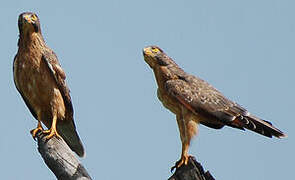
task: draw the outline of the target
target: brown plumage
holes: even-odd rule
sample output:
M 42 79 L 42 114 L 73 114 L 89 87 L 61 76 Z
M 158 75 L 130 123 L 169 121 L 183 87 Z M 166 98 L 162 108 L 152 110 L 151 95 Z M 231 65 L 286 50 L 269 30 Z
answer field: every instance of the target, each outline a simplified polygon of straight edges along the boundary
M 47 134 L 48 139 L 53 136 L 62 137 L 72 150 L 80 156 L 84 156 L 84 149 L 76 130 L 73 117 L 73 108 L 71 100 L 70 93 L 65 81 L 66 76 L 58 61 L 57 57 L 53 51 L 46 45 L 41 33 L 39 17 L 33 13 L 27 12 L 19 15 L 18 24 L 20 34 L 18 44 L 19 49 L 14 59 L 13 69 L 15 85 L 33 116 L 38 120 L 38 124 L 37 128 L 31 131 L 33 137 L 35 138 L 37 132 L 42 131 Z M 41 123 L 42 122 L 49 130 L 43 130 Z
M 166 108 L 173 112 L 176 116 L 182 143 L 182 150 L 181 159 L 176 163 L 176 167 L 179 167 L 183 164 L 187 164 L 189 155 L 188 154 L 188 150 L 191 139 L 197 132 L 197 125 L 202 124 L 212 128 L 219 129 L 226 125 L 232 127 L 244 130 L 245 128 L 268 137 L 274 136 L 279 138 L 286 137 L 286 134 L 273 126 L 270 122 L 262 120 L 249 113 L 247 110 L 236 103 L 228 99 L 208 83 L 201 79 L 185 72 L 169 57 L 157 46 L 145 47 L 143 51 L 144 59 L 154 72 L 158 86 L 157 95 L 160 100 Z

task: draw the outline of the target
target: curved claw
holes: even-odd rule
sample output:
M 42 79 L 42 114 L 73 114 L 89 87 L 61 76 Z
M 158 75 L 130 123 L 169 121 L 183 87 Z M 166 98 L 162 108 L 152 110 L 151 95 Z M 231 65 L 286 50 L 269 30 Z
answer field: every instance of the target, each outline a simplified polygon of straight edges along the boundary
M 173 169 L 178 169 L 179 168 L 183 165 L 187 165 L 188 163 L 188 162 L 190 155 L 188 155 L 184 156 L 186 155 L 182 156 L 180 160 L 176 162 L 174 166 L 172 167 L 171 168 L 171 173 L 175 170 Z
M 43 131 L 43 128 L 39 120 L 37 127 L 36 128 L 31 130 L 30 132 L 34 140 L 36 140 L 36 134 L 40 131 L 44 132 Z
M 46 140 L 48 140 L 54 136 L 56 136 L 58 138 L 62 138 L 58 133 L 56 127 L 57 120 L 57 116 L 55 115 L 53 118 L 51 128 L 48 130 L 42 132 L 47 134 L 48 133 L 47 137 L 46 135 Z
M 176 167 L 176 163 L 175 165 L 171 167 L 170 171 L 171 173 L 175 170 L 174 169 L 178 168 Z
M 52 128 L 51 129 L 43 131 L 43 133 L 48 134 L 46 137 L 46 140 L 48 140 L 54 136 L 56 136 L 58 138 L 63 138 L 57 133 L 56 129 Z

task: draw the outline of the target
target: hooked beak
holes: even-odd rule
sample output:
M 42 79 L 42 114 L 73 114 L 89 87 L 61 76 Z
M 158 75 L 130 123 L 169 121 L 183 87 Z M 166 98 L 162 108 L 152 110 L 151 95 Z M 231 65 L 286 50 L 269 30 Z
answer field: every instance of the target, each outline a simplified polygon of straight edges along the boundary
M 32 24 L 30 23 L 34 23 L 33 20 L 32 20 L 30 15 L 24 15 L 23 18 L 25 21 L 26 22 Z
M 145 47 L 143 50 L 143 54 L 146 55 L 151 56 L 153 54 L 150 47 Z

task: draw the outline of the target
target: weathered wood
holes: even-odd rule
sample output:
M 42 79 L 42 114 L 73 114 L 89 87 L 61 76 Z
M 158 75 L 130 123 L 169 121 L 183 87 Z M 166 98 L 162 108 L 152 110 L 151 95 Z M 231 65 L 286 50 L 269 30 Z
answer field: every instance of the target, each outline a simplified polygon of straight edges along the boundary
M 197 162 L 195 158 L 194 157 L 190 157 L 188 165 L 184 165 L 177 169 L 176 169 L 175 173 L 167 180 L 215 180 L 209 171 L 205 172 L 201 164 Z
M 44 161 L 49 168 L 55 175 L 57 179 L 62 180 L 91 180 L 91 178 L 86 170 L 83 166 L 78 160 L 75 155 L 64 141 L 64 140 L 55 137 L 55 136 L 48 140 L 46 140 L 45 135 L 40 132 L 36 135 L 38 142 L 38 149 Z M 174 173 L 168 180 L 215 180 L 208 170 L 206 173 L 200 163 L 198 163 L 194 157 L 190 157 L 188 165 L 179 167 Z
M 58 180 L 91 180 L 91 178 L 86 170 L 76 157 L 74 153 L 63 140 L 54 136 L 50 139 L 46 140 L 45 135 L 40 132 L 37 135 L 38 146 L 38 150 L 44 160 L 44 161 L 49 168 L 55 175 Z

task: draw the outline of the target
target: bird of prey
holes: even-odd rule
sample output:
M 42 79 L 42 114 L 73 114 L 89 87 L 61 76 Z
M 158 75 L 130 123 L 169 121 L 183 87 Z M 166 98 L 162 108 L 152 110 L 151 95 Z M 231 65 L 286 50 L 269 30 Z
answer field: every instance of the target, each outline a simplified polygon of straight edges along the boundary
M 47 46 L 42 36 L 41 31 L 39 17 L 34 13 L 26 12 L 19 15 L 18 23 L 19 31 L 18 50 L 14 60 L 13 67 L 14 81 L 17 89 L 21 95 L 25 103 L 34 117 L 38 122 L 37 128 L 30 131 L 34 139 L 38 131 L 42 131 L 43 133 L 47 134 L 46 138 L 49 139 L 54 136 L 59 138 L 62 137 L 71 149 L 81 157 L 84 155 L 84 149 L 75 127 L 73 116 L 73 108 L 70 95 L 70 92 L 65 80 L 66 76 L 58 61 L 56 54 Z M 44 130 L 41 124 L 41 121 L 48 129 L 49 130 Z
M 182 144 L 182 151 L 180 160 L 176 162 L 174 167 L 178 168 L 182 165 L 187 164 L 189 159 L 188 150 L 192 138 L 197 132 L 197 125 L 202 124 L 215 129 L 219 129 L 226 125 L 232 127 L 244 130 L 245 128 L 268 137 L 274 136 L 279 138 L 286 137 L 284 133 L 275 127 L 269 122 L 261 119 L 251 114 L 244 108 L 238 104 L 228 99 L 216 89 L 208 83 L 201 79 L 185 72 L 168 56 L 157 46 L 150 46 L 143 49 L 144 61 L 150 66 L 154 72 L 157 84 L 158 85 L 157 96 L 164 106 L 176 115 L 178 125 Z

